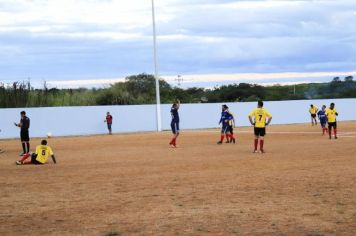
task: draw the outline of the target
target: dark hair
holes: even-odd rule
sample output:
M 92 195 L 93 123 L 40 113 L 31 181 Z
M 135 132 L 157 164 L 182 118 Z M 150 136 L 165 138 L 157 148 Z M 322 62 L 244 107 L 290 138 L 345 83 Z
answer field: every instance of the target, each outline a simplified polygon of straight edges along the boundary
M 331 103 L 330 106 L 335 106 L 335 104 L 333 103 Z
M 263 101 L 259 100 L 261 101 L 258 101 L 258 106 L 263 107 Z
M 47 145 L 47 140 L 42 140 L 41 143 L 41 145 Z
M 313 104 L 309 105 L 312 107 L 313 107 Z
M 225 109 L 228 109 L 228 106 L 225 104 L 221 106 Z
M 25 111 L 21 111 L 20 114 L 22 115 L 26 115 L 26 112 Z

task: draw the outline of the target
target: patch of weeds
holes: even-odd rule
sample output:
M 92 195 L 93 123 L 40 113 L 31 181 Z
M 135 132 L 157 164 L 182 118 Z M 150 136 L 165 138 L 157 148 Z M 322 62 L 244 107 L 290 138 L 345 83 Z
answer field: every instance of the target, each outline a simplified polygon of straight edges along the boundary
M 102 235 L 104 236 L 121 236 L 121 233 L 120 233 L 116 231 L 110 231 L 112 232 L 107 232 Z

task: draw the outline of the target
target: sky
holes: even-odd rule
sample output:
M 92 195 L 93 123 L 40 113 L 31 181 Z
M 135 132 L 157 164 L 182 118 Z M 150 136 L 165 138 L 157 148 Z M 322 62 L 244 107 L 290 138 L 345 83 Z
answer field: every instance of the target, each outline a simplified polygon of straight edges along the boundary
M 223 84 L 244 82 L 264 84 L 280 84 L 329 81 L 336 76 L 356 75 L 356 0 L 317 0 L 299 1 L 269 0 L 247 1 L 215 0 L 155 0 L 159 75 L 173 85 L 187 87 L 195 86 L 210 87 Z M 121 81 L 127 76 L 142 73 L 154 74 L 153 56 L 151 0 L 0 0 L 0 82 L 7 83 L 15 81 L 29 80 L 34 84 L 41 84 L 45 81 L 53 87 L 74 87 L 99 86 Z M 179 74 L 183 80 L 179 85 L 177 79 Z

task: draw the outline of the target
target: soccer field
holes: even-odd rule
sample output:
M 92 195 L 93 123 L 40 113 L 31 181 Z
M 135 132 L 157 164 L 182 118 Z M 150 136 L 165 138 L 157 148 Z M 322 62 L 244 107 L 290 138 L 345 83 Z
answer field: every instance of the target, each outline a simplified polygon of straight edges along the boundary
M 171 132 L 80 137 L 50 138 L 49 143 L 56 155 L 58 164 L 47 164 L 43 166 L 15 166 L 21 147 L 19 140 L 0 141 L 1 148 L 7 151 L 0 155 L 0 235 L 104 235 L 110 232 L 120 235 L 356 235 L 356 122 L 338 122 L 339 139 L 333 140 L 321 136 L 320 126 L 313 127 L 309 124 L 268 126 L 265 146 L 266 154 L 252 154 L 253 140 L 252 128 L 235 128 L 237 144 L 215 145 L 219 138 L 219 130 L 183 131 L 178 140 L 178 149 L 169 148 Z M 41 139 L 32 139 L 32 150 Z

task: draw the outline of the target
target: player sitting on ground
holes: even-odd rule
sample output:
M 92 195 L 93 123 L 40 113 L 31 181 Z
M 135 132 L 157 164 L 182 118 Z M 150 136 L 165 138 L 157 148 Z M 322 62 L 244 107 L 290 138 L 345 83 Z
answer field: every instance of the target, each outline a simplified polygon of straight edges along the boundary
M 266 152 L 264 150 L 264 137 L 266 133 L 266 126 L 269 125 L 272 119 L 272 115 L 265 109 L 263 107 L 263 103 L 262 101 L 258 101 L 258 107 L 253 110 L 249 115 L 249 119 L 250 123 L 254 126 L 254 133 L 255 137 L 254 144 L 254 149 L 253 153 L 257 153 L 258 144 L 258 140 L 260 140 L 260 152 L 262 153 Z M 266 121 L 267 117 L 268 119 L 266 123 Z
M 332 135 L 331 133 L 332 127 L 334 130 L 334 138 L 337 139 L 337 124 L 336 117 L 338 116 L 338 112 L 336 111 L 335 104 L 333 103 L 331 103 L 329 108 L 327 109 L 325 113 L 327 118 L 328 126 L 329 135 L 329 139 L 331 139 Z
M 53 152 L 50 146 L 47 145 L 47 141 L 42 139 L 41 144 L 36 147 L 36 152 L 31 154 L 29 153 L 24 154 L 21 160 L 17 161 L 16 162 L 17 165 L 28 164 L 36 164 L 34 165 L 45 164 L 47 161 L 49 156 L 51 156 L 53 163 L 56 164 L 56 160 Z M 31 160 L 27 161 L 26 160 L 26 159 L 31 156 Z
M 327 106 L 323 105 L 321 111 L 320 109 L 317 113 L 318 117 L 322 130 L 322 134 L 323 136 L 328 129 L 326 127 L 327 120 L 325 112 L 326 107 Z
M 314 121 L 316 126 L 317 125 L 317 121 L 316 116 L 318 109 L 318 107 L 317 107 L 312 104 L 311 103 L 309 110 L 310 115 L 311 113 L 311 118 L 312 126 L 314 125 Z

